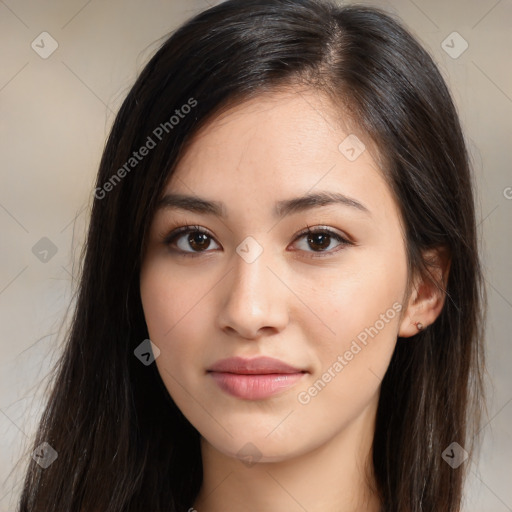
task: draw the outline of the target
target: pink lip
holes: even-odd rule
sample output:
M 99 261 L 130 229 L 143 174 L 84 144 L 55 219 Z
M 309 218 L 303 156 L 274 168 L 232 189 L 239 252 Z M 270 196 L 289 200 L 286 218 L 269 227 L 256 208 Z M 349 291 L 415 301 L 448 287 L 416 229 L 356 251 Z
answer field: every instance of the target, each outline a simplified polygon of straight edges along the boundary
M 302 378 L 306 371 L 292 366 L 274 358 L 262 357 L 248 359 L 234 357 L 218 361 L 207 371 L 222 390 L 235 397 L 250 400 L 258 400 L 272 396 L 289 388 Z

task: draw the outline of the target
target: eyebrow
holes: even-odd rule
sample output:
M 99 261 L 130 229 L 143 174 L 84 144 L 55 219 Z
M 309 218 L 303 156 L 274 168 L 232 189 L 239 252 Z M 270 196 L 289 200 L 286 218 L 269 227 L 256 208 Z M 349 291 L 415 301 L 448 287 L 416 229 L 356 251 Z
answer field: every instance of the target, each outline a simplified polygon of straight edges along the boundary
M 312 193 L 299 197 L 280 201 L 275 204 L 273 215 L 278 218 L 282 218 L 288 215 L 312 209 L 318 207 L 335 204 L 341 205 L 355 209 L 371 216 L 371 212 L 365 205 L 354 199 L 338 192 L 320 191 L 321 192 Z M 181 209 L 202 214 L 210 214 L 222 218 L 227 218 L 227 213 L 224 203 L 218 201 L 208 200 L 197 196 L 172 193 L 168 193 L 161 198 L 157 204 L 157 210 L 164 209 Z

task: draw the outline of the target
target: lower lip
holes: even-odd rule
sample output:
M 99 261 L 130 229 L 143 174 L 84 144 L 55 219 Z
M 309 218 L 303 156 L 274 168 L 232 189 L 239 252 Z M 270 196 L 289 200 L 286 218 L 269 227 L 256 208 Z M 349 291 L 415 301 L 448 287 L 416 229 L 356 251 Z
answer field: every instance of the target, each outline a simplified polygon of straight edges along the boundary
M 258 400 L 267 398 L 288 389 L 294 385 L 304 376 L 303 372 L 288 374 L 238 374 L 219 372 L 210 372 L 211 376 L 221 389 L 227 393 L 238 398 L 250 400 Z

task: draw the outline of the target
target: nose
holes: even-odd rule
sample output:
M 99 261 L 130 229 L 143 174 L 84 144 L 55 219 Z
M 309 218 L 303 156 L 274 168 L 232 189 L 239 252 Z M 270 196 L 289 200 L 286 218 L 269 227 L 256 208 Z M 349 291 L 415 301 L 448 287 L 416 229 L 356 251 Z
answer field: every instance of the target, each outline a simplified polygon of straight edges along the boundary
M 278 267 L 270 261 L 265 250 L 256 260 L 249 263 L 237 254 L 234 255 L 234 267 L 225 280 L 222 292 L 221 306 L 217 319 L 220 328 L 229 335 L 237 335 L 246 339 L 257 339 L 264 335 L 276 334 L 282 331 L 286 326 L 289 320 L 289 291 L 278 276 L 278 272 L 271 267 Z

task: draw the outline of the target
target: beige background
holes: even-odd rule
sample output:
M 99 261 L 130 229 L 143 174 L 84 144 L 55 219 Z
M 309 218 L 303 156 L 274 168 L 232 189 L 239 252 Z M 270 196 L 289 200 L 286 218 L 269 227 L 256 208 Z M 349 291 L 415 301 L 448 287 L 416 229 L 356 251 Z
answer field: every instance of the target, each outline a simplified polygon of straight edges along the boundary
M 212 0 L 127 1 L 115 0 L 51 0 L 43 2 L 20 0 L 0 0 L 0 251 L 1 257 L 0 280 L 0 512 L 13 511 L 22 471 L 11 471 L 35 430 L 48 371 L 58 355 L 58 331 L 72 297 L 74 283 L 72 277 L 83 239 L 92 197 L 94 179 L 103 146 L 115 113 L 134 79 L 158 44 L 158 40 L 194 13 L 216 2 Z M 491 398 L 479 465 L 472 465 L 467 490 L 466 512 L 512 512 L 512 354 L 509 331 L 512 326 L 512 265 L 511 261 L 512 179 L 510 151 L 512 127 L 512 0 L 394 0 L 386 2 L 362 2 L 381 6 L 398 15 L 431 52 L 451 86 L 460 111 L 473 161 L 478 190 L 478 216 L 486 278 L 489 288 L 489 326 L 487 335 Z M 455 59 L 444 50 L 441 43 L 456 30 L 468 44 L 467 50 Z M 43 263 L 31 250 L 45 236 L 58 251 Z M 59 47 L 45 60 L 30 46 L 35 39 L 39 52 L 51 50 L 49 35 L 42 49 L 40 33 L 48 32 Z M 462 38 L 447 39 L 452 54 L 465 48 Z

